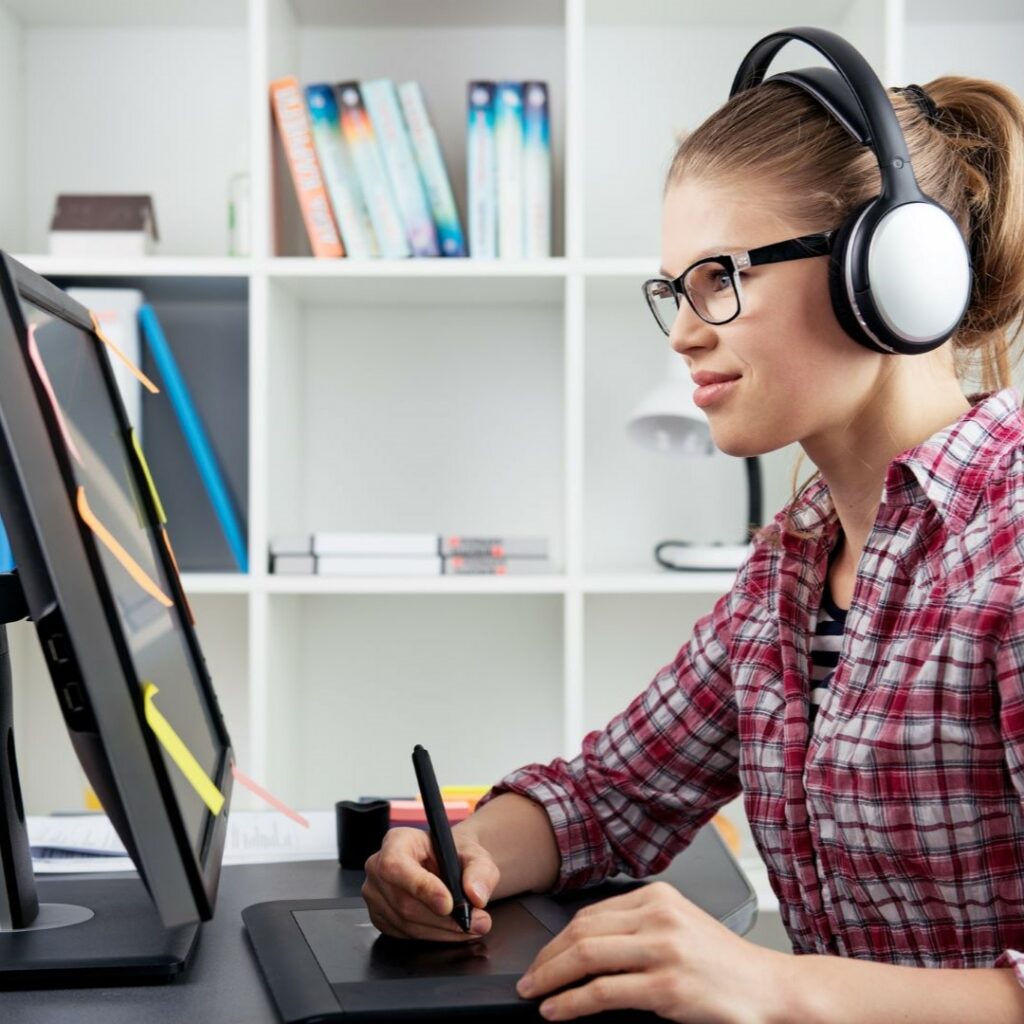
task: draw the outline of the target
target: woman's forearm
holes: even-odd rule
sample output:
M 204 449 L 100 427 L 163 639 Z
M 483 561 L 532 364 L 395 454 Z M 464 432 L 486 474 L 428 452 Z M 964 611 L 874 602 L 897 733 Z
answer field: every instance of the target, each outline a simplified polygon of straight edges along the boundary
M 781 983 L 785 996 L 777 1019 L 815 1024 L 873 1024 L 962 1024 L 975 1020 L 987 1024 L 1020 1024 L 1024 1019 L 1024 992 L 1011 969 L 993 968 L 953 969 L 906 967 L 839 957 L 814 955 L 790 957 L 784 969 L 787 978 Z
M 542 892 L 552 888 L 557 879 L 561 858 L 550 820 L 544 808 L 528 798 L 512 793 L 505 793 L 498 796 L 455 827 L 453 831 L 468 835 L 487 850 L 499 868 L 501 881 L 491 898 L 499 898 L 527 891 Z

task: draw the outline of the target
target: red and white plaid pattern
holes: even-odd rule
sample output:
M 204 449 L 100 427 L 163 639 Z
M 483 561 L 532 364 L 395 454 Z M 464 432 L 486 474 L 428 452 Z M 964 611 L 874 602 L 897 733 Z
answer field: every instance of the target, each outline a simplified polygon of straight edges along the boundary
M 550 814 L 562 855 L 559 889 L 586 885 L 620 870 L 639 877 L 663 869 L 719 807 L 740 793 L 795 952 L 835 954 L 905 965 L 948 967 L 1012 966 L 1021 955 L 1004 951 L 1024 944 L 1024 424 L 1016 389 L 971 396 L 972 410 L 889 465 L 876 522 L 861 557 L 840 658 L 812 738 L 808 728 L 811 626 L 822 592 L 827 556 L 841 528 L 823 480 L 801 497 L 793 518 L 814 540 L 780 533 L 781 511 L 772 526 L 781 544 L 757 543 L 731 588 L 696 625 L 691 639 L 624 712 L 586 738 L 576 759 L 527 766 L 506 777 L 493 792 L 516 791 L 541 802 Z

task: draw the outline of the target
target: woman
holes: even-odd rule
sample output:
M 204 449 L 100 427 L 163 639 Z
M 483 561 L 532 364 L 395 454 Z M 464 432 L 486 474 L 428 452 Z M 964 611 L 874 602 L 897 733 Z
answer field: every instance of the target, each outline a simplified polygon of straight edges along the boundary
M 691 640 L 622 714 L 586 739 L 579 757 L 514 771 L 456 831 L 476 935 L 487 934 L 489 899 L 587 884 L 620 870 L 638 876 L 659 872 L 725 802 L 740 794 L 797 957 L 761 948 L 733 934 L 669 887 L 655 884 L 588 908 L 541 952 L 518 986 L 547 1019 L 563 1020 L 611 1008 L 641 1007 L 678 1021 L 1007 1021 L 1024 1019 L 1024 994 L 1012 969 L 1024 945 L 1024 418 L 1010 379 L 1009 329 L 1024 312 L 1024 108 L 1010 91 L 990 81 L 948 77 L 890 93 L 921 189 L 953 215 L 969 247 L 974 278 L 967 314 L 949 342 L 915 356 L 880 354 L 850 341 L 830 305 L 827 246 L 846 215 L 879 192 L 878 164 L 821 106 L 790 84 L 770 81 L 735 96 L 680 144 L 667 178 L 662 219 L 662 272 L 672 280 L 698 262 L 679 306 L 668 284 L 650 286 L 654 313 L 697 382 L 720 376 L 733 382 L 699 389 L 717 447 L 737 457 L 761 454 L 798 441 L 818 471 L 759 536 L 731 589 L 696 626 Z M 426 834 L 395 829 L 367 866 L 365 897 L 377 927 L 393 935 L 460 942 L 446 889 L 435 874 Z M 699 260 L 789 241 L 787 260 L 732 273 Z M 980 362 L 984 391 L 965 395 L 967 371 Z

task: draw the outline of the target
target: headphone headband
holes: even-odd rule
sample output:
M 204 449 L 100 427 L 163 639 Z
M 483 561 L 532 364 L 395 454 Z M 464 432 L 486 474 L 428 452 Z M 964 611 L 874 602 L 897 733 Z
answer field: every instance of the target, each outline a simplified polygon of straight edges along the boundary
M 828 30 L 815 27 L 798 27 L 769 34 L 754 45 L 743 60 L 735 76 L 730 92 L 731 97 L 762 82 L 773 58 L 786 43 L 796 39 L 815 49 L 834 67 L 851 91 L 859 106 L 870 137 L 865 141 L 875 152 L 882 180 L 881 196 L 908 201 L 921 195 L 910 161 L 905 140 L 884 86 L 866 60 L 847 40 Z

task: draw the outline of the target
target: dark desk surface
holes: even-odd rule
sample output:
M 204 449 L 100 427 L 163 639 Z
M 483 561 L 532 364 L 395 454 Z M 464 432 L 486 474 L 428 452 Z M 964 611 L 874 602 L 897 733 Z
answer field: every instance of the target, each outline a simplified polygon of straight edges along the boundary
M 169 985 L 114 988 L 73 989 L 0 993 L 0 1019 L 11 1024 L 53 1024 L 65 1021 L 77 1024 L 255 1024 L 278 1024 L 275 1008 L 255 961 L 240 915 L 247 905 L 268 900 L 359 896 L 362 872 L 341 871 L 335 862 L 317 861 L 226 867 L 222 873 L 215 916 L 203 929 L 193 961 L 182 977 Z M 754 924 L 756 899 L 712 828 L 705 828 L 663 876 L 674 882 L 687 897 L 743 934 Z M 40 880 L 40 898 L 45 901 L 45 876 Z

